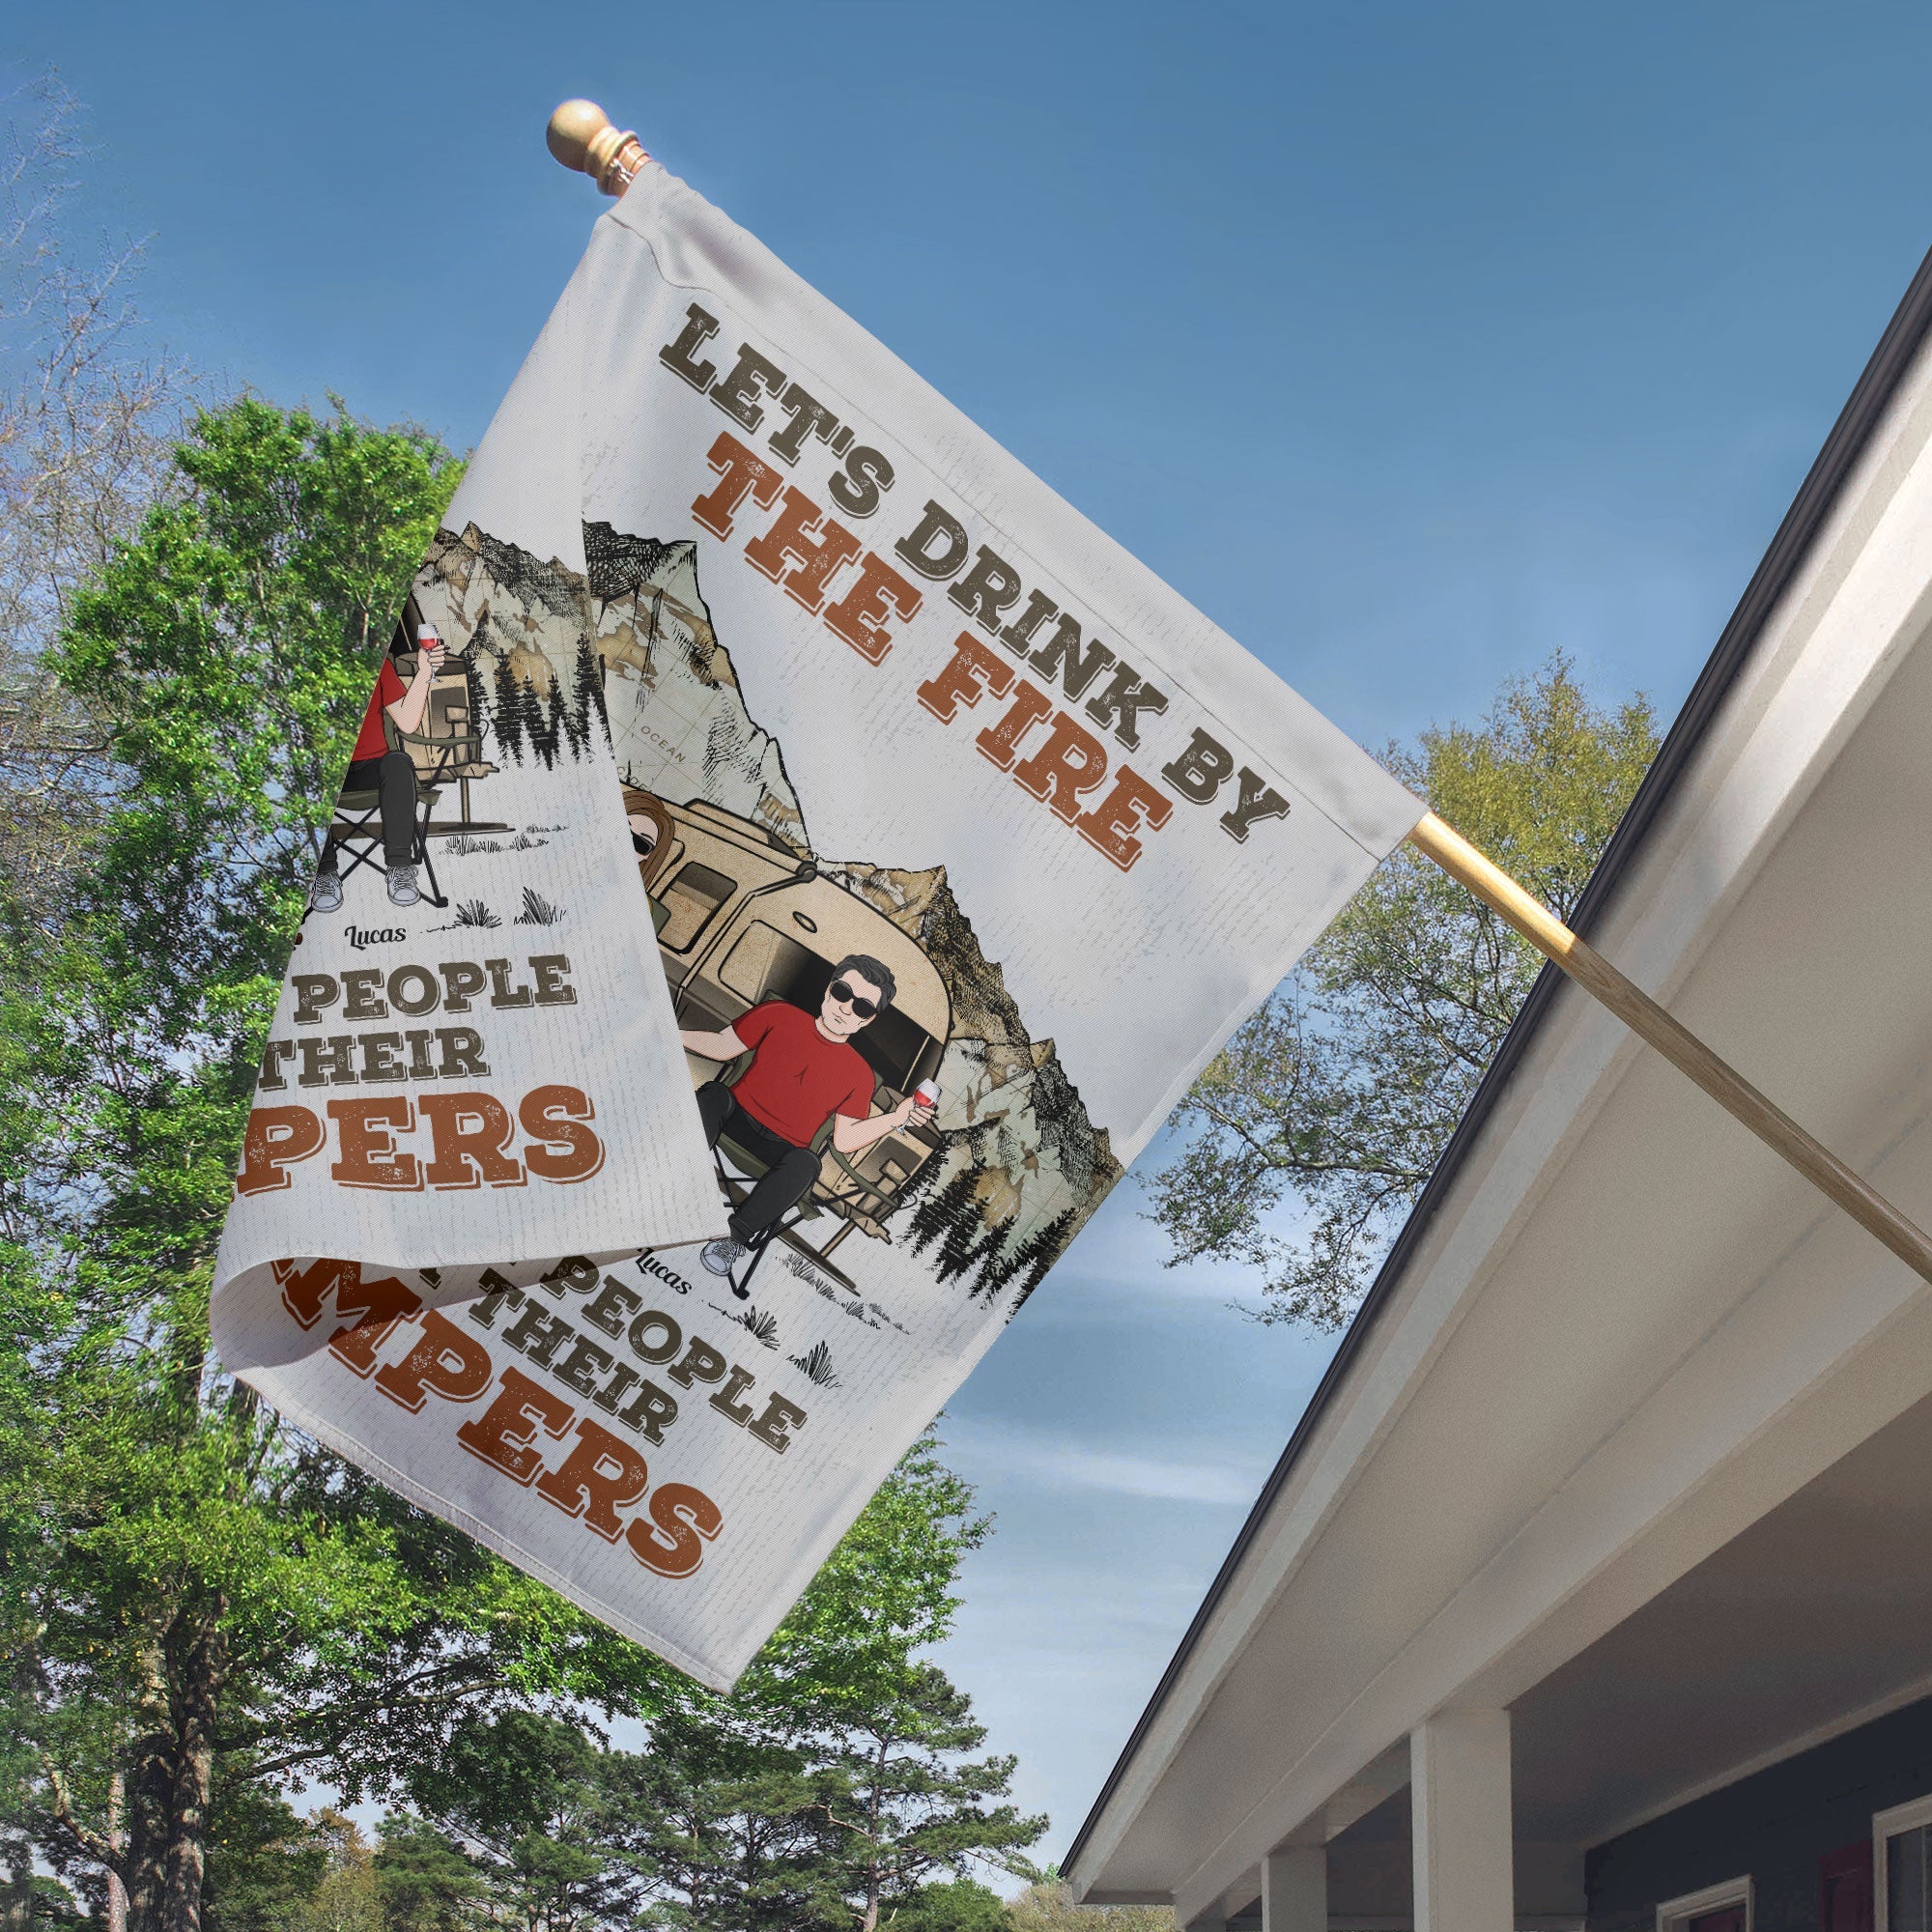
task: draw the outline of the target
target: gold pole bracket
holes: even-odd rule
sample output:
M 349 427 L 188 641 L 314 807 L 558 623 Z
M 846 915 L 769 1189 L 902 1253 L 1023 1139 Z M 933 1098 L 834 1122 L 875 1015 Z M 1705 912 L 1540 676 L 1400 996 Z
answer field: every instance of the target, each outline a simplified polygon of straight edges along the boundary
M 588 99 L 570 99 L 559 105 L 549 119 L 546 139 L 551 154 L 562 166 L 587 174 L 607 196 L 620 196 L 650 158 L 634 132 L 615 128 L 602 108 Z
M 1410 832 L 1409 841 L 1466 888 L 1921 1277 L 1932 1282 L 1932 1240 L 1914 1223 L 1557 919 L 1519 884 L 1432 811 Z

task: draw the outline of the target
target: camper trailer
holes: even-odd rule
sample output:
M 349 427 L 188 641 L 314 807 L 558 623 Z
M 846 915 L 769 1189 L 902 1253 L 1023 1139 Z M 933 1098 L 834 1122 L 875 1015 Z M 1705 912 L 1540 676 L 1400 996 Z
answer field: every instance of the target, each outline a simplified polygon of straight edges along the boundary
M 815 863 L 753 823 L 703 801 L 674 806 L 636 787 L 626 787 L 625 803 L 680 1029 L 720 1031 L 764 1001 L 784 1000 L 815 1013 L 839 959 L 865 952 L 890 967 L 897 982 L 896 998 L 853 1042 L 877 1079 L 873 1112 L 887 1112 L 925 1078 L 936 1078 L 951 1028 L 950 997 L 934 965 L 912 940 L 873 906 L 818 871 Z M 886 1224 L 909 1182 L 942 1144 L 929 1126 L 892 1133 L 850 1159 L 827 1149 L 823 1174 L 802 1219 L 782 1232 L 787 1243 L 852 1287 L 830 1258 L 855 1228 L 872 1238 L 890 1240 Z M 689 1059 L 697 1085 L 719 1076 L 718 1063 Z

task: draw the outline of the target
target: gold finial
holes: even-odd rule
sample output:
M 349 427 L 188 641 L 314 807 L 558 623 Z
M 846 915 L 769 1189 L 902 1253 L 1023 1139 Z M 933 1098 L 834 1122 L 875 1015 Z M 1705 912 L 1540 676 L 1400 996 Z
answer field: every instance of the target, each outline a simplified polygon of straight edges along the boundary
M 561 165 L 588 174 L 606 195 L 620 195 L 649 158 L 634 132 L 615 129 L 600 105 L 582 99 L 564 101 L 550 117 L 546 139 L 551 154 Z

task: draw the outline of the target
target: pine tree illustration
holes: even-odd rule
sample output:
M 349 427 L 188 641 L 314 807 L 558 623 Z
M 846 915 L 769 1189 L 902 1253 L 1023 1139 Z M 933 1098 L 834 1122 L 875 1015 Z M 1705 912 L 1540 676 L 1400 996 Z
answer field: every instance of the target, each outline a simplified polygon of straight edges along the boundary
M 909 1245 L 914 1253 L 922 1253 L 952 1227 L 964 1211 L 978 1217 L 974 1191 L 986 1169 L 975 1163 L 963 1169 L 936 1194 L 922 1202 L 907 1230 Z
M 1024 1266 L 1027 1272 L 1008 1317 L 1017 1313 L 1064 1251 L 1071 1233 L 1076 1216 L 1074 1209 L 1067 1209 L 1037 1233 L 1019 1251 L 1009 1280 Z
M 944 1151 L 940 1154 L 923 1162 L 895 1197 L 886 1215 L 897 1215 L 924 1203 L 945 1163 Z M 908 1225 L 909 1231 L 918 1224 L 916 1219 Z
M 524 692 L 522 683 L 506 657 L 498 659 L 496 673 L 497 696 L 493 714 L 498 743 L 520 766 L 523 762 Z
M 519 699 L 523 729 L 534 754 L 549 769 L 554 762 L 554 745 L 550 745 L 547 756 L 544 741 L 545 721 L 543 700 L 534 684 L 527 680 L 519 680 Z
M 591 743 L 591 719 L 597 720 L 597 736 L 607 744 L 611 741 L 611 722 L 603 704 L 603 659 L 593 651 L 589 638 L 579 638 L 578 642 L 578 702 L 576 706 L 576 739 L 580 745 Z
M 955 1273 L 963 1276 L 969 1267 L 977 1270 L 968 1291 L 969 1299 L 978 1298 L 982 1290 L 992 1296 L 1009 1277 L 1011 1269 L 1001 1258 L 1014 1222 L 1014 1216 L 1008 1216 L 986 1229 L 982 1238 L 967 1250 Z M 938 1278 L 951 1278 L 945 1266 L 943 1251 Z
M 490 705 L 480 651 L 465 652 L 461 661 L 466 682 L 467 699 L 469 712 L 469 731 L 479 736 L 491 728 L 492 709 Z
M 1009 1216 L 982 1245 L 978 1256 L 978 1268 L 968 1292 L 969 1299 L 979 1299 L 982 1294 L 990 1301 L 995 1298 L 1027 1260 L 1027 1250 L 1024 1243 L 1010 1254 L 1006 1253 L 1007 1239 L 1017 1218 Z
M 987 1247 L 997 1249 L 1011 1222 L 987 1227 L 979 1198 L 970 1193 L 959 1208 L 955 1209 L 943 1236 L 935 1269 L 936 1280 L 944 1282 L 965 1274 Z
M 554 725 L 559 729 L 561 742 L 566 745 L 573 762 L 581 759 L 586 739 L 581 688 L 566 701 L 563 695 L 562 680 L 558 679 L 552 686 L 550 711 Z
M 539 694 L 534 684 L 526 681 L 521 683 L 521 697 L 524 729 L 533 751 L 547 771 L 554 768 L 561 732 L 561 697 L 558 685 L 554 678 L 548 697 Z
M 609 727 L 604 696 L 602 661 L 586 638 L 580 640 L 575 667 L 575 688 L 573 748 L 580 751 L 593 740 L 592 719 L 596 720 L 596 736 L 609 743 Z
M 607 744 L 611 741 L 606 693 L 607 665 L 601 653 L 592 652 L 592 665 L 594 674 L 589 684 L 590 700 Z

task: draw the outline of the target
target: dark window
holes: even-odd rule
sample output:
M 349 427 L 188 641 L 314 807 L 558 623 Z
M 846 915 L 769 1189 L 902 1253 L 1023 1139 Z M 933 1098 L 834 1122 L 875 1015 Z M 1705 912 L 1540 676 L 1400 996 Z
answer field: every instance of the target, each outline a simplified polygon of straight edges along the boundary
M 1887 1836 L 1886 1847 L 1888 1912 L 1888 1932 L 1932 1932 L 1932 1899 L 1928 1899 L 1928 1855 L 1932 1850 L 1932 1825 L 1920 1825 Z
M 1685 1932 L 1746 1932 L 1746 1910 L 1742 1902 L 1697 1916 L 1685 1922 Z
M 1820 1859 L 1820 1889 L 1819 1932 L 1873 1932 L 1872 1887 L 1873 1850 L 1870 1839 L 1860 1839 Z
M 688 952 L 718 911 L 737 889 L 734 880 L 695 861 L 684 866 L 662 895 L 670 916 L 659 936 L 662 945 L 676 952 Z

